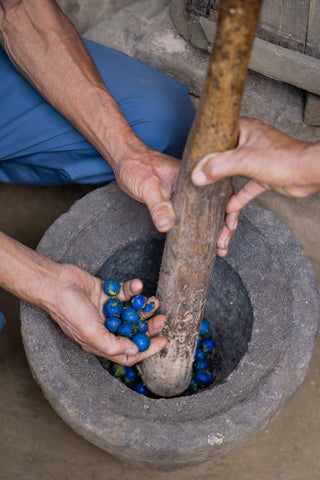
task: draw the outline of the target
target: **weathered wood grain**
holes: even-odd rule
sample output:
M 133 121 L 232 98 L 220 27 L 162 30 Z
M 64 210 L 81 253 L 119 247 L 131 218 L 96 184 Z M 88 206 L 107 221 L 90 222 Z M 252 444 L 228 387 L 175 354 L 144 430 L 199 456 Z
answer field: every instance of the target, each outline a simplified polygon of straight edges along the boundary
M 277 45 L 312 56 L 320 59 L 320 0 L 264 0 L 257 32 L 258 37 L 271 43 Z M 186 4 L 189 11 L 192 15 L 200 15 L 214 21 L 216 20 L 219 4 L 219 0 L 187 0 Z
M 191 181 L 191 172 L 199 160 L 205 155 L 211 152 L 225 151 L 236 146 L 238 134 L 238 122 L 241 102 L 247 71 L 248 62 L 257 25 L 262 0 L 221 0 L 217 33 L 196 117 L 184 152 L 182 167 L 174 200 L 174 208 L 176 215 L 176 225 L 169 233 L 166 240 L 159 280 L 157 295 L 160 301 L 161 310 L 167 317 L 169 330 L 165 333 L 169 342 L 161 353 L 143 362 L 140 368 L 144 382 L 149 389 L 160 396 L 176 396 L 187 388 L 191 378 L 193 359 L 213 268 L 216 251 L 216 243 L 223 224 L 226 204 L 231 192 L 231 183 L 229 178 L 210 186 L 200 188 L 194 186 Z

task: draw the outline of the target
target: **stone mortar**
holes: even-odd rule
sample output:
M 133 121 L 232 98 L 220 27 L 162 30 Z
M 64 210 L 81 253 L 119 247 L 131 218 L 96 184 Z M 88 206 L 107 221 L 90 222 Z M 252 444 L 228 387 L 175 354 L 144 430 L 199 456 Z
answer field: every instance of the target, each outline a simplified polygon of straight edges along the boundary
M 121 459 L 137 466 L 166 471 L 192 466 L 226 454 L 243 443 L 264 427 L 288 403 L 302 383 L 309 367 L 318 331 L 319 301 L 317 285 L 309 261 L 295 237 L 273 213 L 253 206 L 244 209 L 227 258 L 216 260 L 206 311 L 217 345 L 214 385 L 192 396 L 164 399 L 151 399 L 130 390 L 104 370 L 96 357 L 86 353 L 63 333 L 44 311 L 23 302 L 21 308 L 22 334 L 26 353 L 32 371 L 44 394 L 58 414 L 78 433 L 94 444 Z M 138 276 L 145 282 L 147 295 L 155 292 L 164 239 L 153 227 L 147 209 L 121 192 L 114 182 L 85 196 L 49 228 L 38 246 L 38 251 L 55 261 L 73 263 L 101 278 L 114 277 L 123 281 Z

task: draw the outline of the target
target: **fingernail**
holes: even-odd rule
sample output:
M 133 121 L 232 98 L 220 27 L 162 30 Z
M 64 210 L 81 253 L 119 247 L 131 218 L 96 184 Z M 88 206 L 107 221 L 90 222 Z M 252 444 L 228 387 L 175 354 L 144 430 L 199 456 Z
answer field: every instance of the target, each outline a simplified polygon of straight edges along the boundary
M 205 174 L 201 171 L 195 171 L 192 175 L 192 180 L 195 185 L 201 186 L 206 184 L 207 182 L 207 178 Z
M 134 349 L 127 349 L 125 352 L 126 355 L 130 356 L 134 356 L 138 354 L 138 351 Z
M 237 229 L 238 224 L 238 220 L 236 220 L 233 225 L 232 228 L 233 232 L 234 231 Z
M 161 217 L 157 222 L 157 224 L 158 228 L 162 230 L 162 229 L 166 229 L 171 226 L 171 219 L 168 217 Z

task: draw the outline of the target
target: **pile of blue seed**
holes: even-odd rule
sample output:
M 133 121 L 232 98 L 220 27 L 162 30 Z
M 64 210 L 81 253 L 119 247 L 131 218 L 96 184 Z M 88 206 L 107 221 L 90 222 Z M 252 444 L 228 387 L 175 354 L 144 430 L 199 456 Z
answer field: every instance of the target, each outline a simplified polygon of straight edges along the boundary
M 140 294 L 132 297 L 130 304 L 127 305 L 114 297 L 120 292 L 121 288 L 120 283 L 114 280 L 106 280 L 103 285 L 103 289 L 106 294 L 112 298 L 105 303 L 103 311 L 106 317 L 105 321 L 105 325 L 108 330 L 118 336 L 124 336 L 132 340 L 138 347 L 140 352 L 147 350 L 150 344 L 150 339 L 147 333 L 148 329 L 148 325 L 142 314 L 152 311 L 156 304 L 152 301 L 147 304 L 147 297 Z M 188 395 L 196 393 L 199 389 L 203 389 L 211 384 L 213 380 L 212 373 L 212 366 L 215 348 L 215 344 L 210 332 L 210 325 L 207 319 L 203 318 L 201 325 L 193 365 L 192 380 L 183 395 Z M 155 397 L 144 385 L 139 372 L 136 366 L 130 367 L 125 366 L 112 362 L 107 359 L 102 357 L 98 357 L 101 364 L 112 375 L 128 387 L 138 393 L 151 397 Z

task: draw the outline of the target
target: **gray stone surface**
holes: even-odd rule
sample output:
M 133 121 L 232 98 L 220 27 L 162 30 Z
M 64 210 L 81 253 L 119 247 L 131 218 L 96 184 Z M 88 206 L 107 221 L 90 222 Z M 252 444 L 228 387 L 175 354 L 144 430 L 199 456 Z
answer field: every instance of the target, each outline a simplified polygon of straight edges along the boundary
M 320 96 L 312 94 L 313 93 L 307 93 L 306 98 L 306 103 L 304 113 L 304 122 L 308 125 L 320 126 Z
M 90 29 L 85 33 L 85 37 L 111 47 L 116 48 L 136 58 L 136 51 L 137 47 L 146 34 L 159 27 L 164 10 L 166 11 L 170 0 L 144 0 L 135 3 L 106 18 Z
M 193 396 L 168 399 L 153 399 L 138 395 L 124 386 L 106 372 L 95 357 L 86 353 L 76 344 L 64 335 L 58 327 L 43 311 L 26 304 L 22 305 L 22 332 L 25 349 L 31 369 L 45 395 L 59 415 L 78 433 L 96 445 L 123 460 L 132 464 L 162 470 L 170 470 L 195 465 L 226 454 L 244 442 L 266 425 L 290 400 L 303 381 L 310 364 L 318 330 L 319 302 L 317 287 L 308 259 L 292 233 L 270 212 L 252 206 L 245 209 L 227 259 L 220 261 L 214 275 L 206 310 L 219 341 L 217 370 L 220 376 L 212 387 Z M 158 247 L 164 238 L 153 228 L 147 209 L 121 192 L 114 183 L 91 193 L 75 204 L 67 214 L 61 216 L 49 229 L 40 243 L 38 250 L 56 261 L 71 262 L 94 274 L 130 276 L 136 271 L 148 283 L 150 274 L 156 284 L 153 258 L 162 256 Z M 238 332 L 241 341 L 233 341 L 239 352 L 228 357 L 228 346 L 236 322 L 240 325 Z M 220 289 L 215 292 L 215 285 L 223 283 L 229 294 Z M 232 294 L 233 289 L 245 292 L 240 295 Z M 230 361 L 236 356 L 236 364 Z
M 81 35 L 90 28 L 92 27 L 104 18 L 112 15 L 123 8 L 135 2 L 137 0 L 57 0 L 57 2 L 61 8 L 74 24 Z

